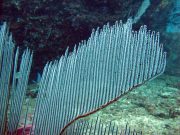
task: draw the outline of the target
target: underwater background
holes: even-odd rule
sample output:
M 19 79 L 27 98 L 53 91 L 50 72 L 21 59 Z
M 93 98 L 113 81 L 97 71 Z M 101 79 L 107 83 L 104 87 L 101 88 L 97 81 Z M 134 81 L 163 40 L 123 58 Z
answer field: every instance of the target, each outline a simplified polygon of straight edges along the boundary
M 128 18 L 134 18 L 133 30 L 138 30 L 141 25 L 147 25 L 149 29 L 160 32 L 160 42 L 164 44 L 164 48 L 167 53 L 167 66 L 164 74 L 153 80 L 139 87 L 123 97 L 119 100 L 95 114 L 91 115 L 85 119 L 95 119 L 97 115 L 105 124 L 112 120 L 118 127 L 123 127 L 128 123 L 129 126 L 139 131 L 140 130 L 146 135 L 180 135 L 180 1 L 178 0 L 30 0 L 5 0 L 0 2 L 0 20 L 8 22 L 11 31 L 15 42 L 20 48 L 21 51 L 28 47 L 34 51 L 33 64 L 30 76 L 30 80 L 26 96 L 30 101 L 30 107 L 28 115 L 28 121 L 30 124 L 33 116 L 34 104 L 37 94 L 37 85 L 40 79 L 44 65 L 49 61 L 60 58 L 64 53 L 68 45 L 71 52 L 74 46 L 82 40 L 87 40 L 90 35 L 93 28 L 101 27 L 107 23 L 114 24 L 116 20 L 121 20 L 125 23 Z M 20 125 L 24 122 L 24 116 L 22 114 Z M 24 112 L 26 109 L 26 104 L 24 107 Z

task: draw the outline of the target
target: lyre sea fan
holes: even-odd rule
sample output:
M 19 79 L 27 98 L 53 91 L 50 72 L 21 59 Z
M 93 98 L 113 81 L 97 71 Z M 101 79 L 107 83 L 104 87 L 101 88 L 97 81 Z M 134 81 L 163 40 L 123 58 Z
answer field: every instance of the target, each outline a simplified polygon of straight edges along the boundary
M 12 133 L 17 129 L 20 118 L 22 107 L 23 102 L 26 91 L 29 76 L 32 60 L 32 54 L 29 49 L 25 50 L 20 61 L 20 65 L 18 62 L 19 54 L 19 49 L 17 48 L 15 53 L 14 55 L 14 50 L 15 46 L 12 40 L 12 36 L 13 35 L 9 34 L 8 28 L 6 23 L 2 23 L 4 24 L 0 26 L 0 135 L 5 135 L 8 133 L 6 132 Z
M 47 63 L 44 69 L 41 81 L 40 83 L 33 123 L 33 134 L 44 135 L 48 134 L 53 135 L 62 134 L 66 132 L 68 126 L 72 126 L 73 122 L 82 117 L 84 117 L 101 109 L 120 98 L 120 97 L 136 87 L 144 83 L 149 80 L 154 78 L 163 73 L 166 63 L 166 54 L 163 50 L 163 46 L 159 42 L 159 33 L 148 31 L 146 26 L 142 26 L 139 31 L 132 31 L 132 20 L 128 20 L 126 24 L 117 21 L 114 26 L 104 25 L 102 29 L 93 30 L 93 31 L 90 37 L 87 41 L 83 41 L 76 47 L 75 45 L 73 52 L 69 53 L 67 48 L 66 54 L 56 61 Z
M 117 126 L 108 125 L 108 128 L 103 128 L 102 122 L 98 120 L 94 123 L 85 122 L 79 123 L 80 118 L 85 117 L 103 108 L 119 99 L 120 97 L 149 80 L 154 78 L 163 73 L 166 63 L 166 54 L 163 50 L 163 46 L 159 42 L 159 33 L 152 32 L 147 30 L 146 26 L 142 26 L 139 31 L 132 31 L 132 20 L 128 20 L 124 25 L 121 21 L 112 26 L 106 25 L 101 29 L 94 30 L 87 41 L 83 41 L 76 47 L 75 45 L 73 52 L 68 53 L 68 48 L 65 54 L 58 60 L 46 64 L 39 87 L 39 91 L 36 104 L 32 125 L 33 128 L 27 127 L 18 129 L 18 123 L 20 118 L 22 105 L 28 80 L 28 78 L 32 61 L 32 53 L 27 49 L 24 53 L 21 60 L 20 66 L 18 66 L 18 57 L 19 51 L 17 50 L 14 57 L 14 44 L 11 36 L 8 32 L 5 24 L 2 25 L 0 33 L 0 134 L 8 133 L 11 134 L 26 134 L 28 128 L 28 134 L 43 135 L 72 134 L 100 133 L 103 134 L 121 133 L 125 135 L 132 133 L 133 134 L 137 133 L 127 128 L 122 132 L 118 132 L 121 130 L 114 130 Z M 9 78 L 12 74 L 12 79 Z
M 142 133 L 141 131 L 137 132 L 135 129 L 133 130 L 129 128 L 127 124 L 124 129 L 122 128 L 120 128 L 112 122 L 110 122 L 106 124 L 104 123 L 98 117 L 94 120 L 90 120 L 80 119 L 71 124 L 71 126 L 68 126 L 66 130 L 63 133 L 63 135 L 142 135 Z

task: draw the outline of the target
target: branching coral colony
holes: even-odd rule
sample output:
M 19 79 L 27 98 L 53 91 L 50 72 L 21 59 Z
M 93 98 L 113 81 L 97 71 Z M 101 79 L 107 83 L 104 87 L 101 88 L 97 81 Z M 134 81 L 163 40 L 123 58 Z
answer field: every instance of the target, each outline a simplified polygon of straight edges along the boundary
M 11 35 L 10 36 L 5 22 L 1 27 L 0 36 L 0 135 L 9 134 L 54 135 L 63 134 L 71 135 L 90 134 L 141 134 L 141 132 L 137 132 L 126 127 L 125 129 L 120 129 L 113 124 L 113 122 L 108 125 L 103 125 L 99 119 L 90 122 L 80 119 L 94 113 L 120 98 L 120 97 L 147 81 L 156 77 L 164 72 L 166 61 L 166 54 L 163 50 L 163 46 L 159 42 L 159 33 L 147 31 L 146 26 L 142 26 L 139 31 L 132 31 L 132 20 L 128 20 L 127 23 L 117 22 L 112 26 L 104 25 L 102 29 L 93 30 L 93 31 L 90 37 L 87 41 L 82 41 L 78 46 L 75 46 L 73 51 L 68 54 L 68 49 L 60 59 L 46 64 L 44 68 L 42 77 L 40 82 L 32 124 L 29 128 L 25 126 L 19 130 L 18 125 L 22 108 L 23 99 L 25 98 L 25 92 L 27 85 L 29 73 L 32 61 L 32 53 L 27 49 L 22 55 L 20 66 L 18 66 L 18 48 L 14 55 L 14 44 Z

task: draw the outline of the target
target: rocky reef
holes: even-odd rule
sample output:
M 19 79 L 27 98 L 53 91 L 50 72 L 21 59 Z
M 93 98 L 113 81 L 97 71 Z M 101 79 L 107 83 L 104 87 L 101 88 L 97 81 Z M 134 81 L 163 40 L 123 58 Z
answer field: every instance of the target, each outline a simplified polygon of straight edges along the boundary
M 74 0 L 61 0 L 61 3 L 57 0 L 34 0 L 30 1 L 22 0 L 6 0 L 1 4 L 2 10 L 1 20 L 10 22 L 10 28 L 13 34 L 14 39 L 18 46 L 22 49 L 27 47 L 31 48 L 34 52 L 34 60 L 32 72 L 31 79 L 35 79 L 38 72 L 41 72 L 46 62 L 60 57 L 64 52 L 68 45 L 71 51 L 73 46 L 78 43 L 82 40 L 88 39 L 93 28 L 101 27 L 108 22 L 113 23 L 117 20 L 127 20 L 127 18 L 134 17 L 138 11 L 143 1 L 143 0 Z M 142 15 L 138 21 L 134 25 L 134 29 L 136 29 L 140 26 L 145 24 L 149 27 L 147 28 L 157 31 L 161 32 L 161 41 L 165 46 L 165 48 L 168 53 L 168 65 L 166 73 L 173 75 L 180 75 L 180 67 L 177 65 L 180 65 L 180 53 L 178 47 L 180 43 L 179 38 L 179 33 L 166 33 L 166 27 L 169 20 L 169 15 L 170 15 L 174 5 L 174 1 L 170 0 L 150 0 L 150 5 Z

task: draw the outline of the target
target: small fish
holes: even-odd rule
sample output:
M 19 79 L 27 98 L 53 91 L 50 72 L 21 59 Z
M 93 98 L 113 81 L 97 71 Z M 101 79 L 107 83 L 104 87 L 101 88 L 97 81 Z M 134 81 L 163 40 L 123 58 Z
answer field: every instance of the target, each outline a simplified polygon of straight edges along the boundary
M 22 76 L 21 72 L 16 72 L 15 74 L 15 78 L 18 79 Z

